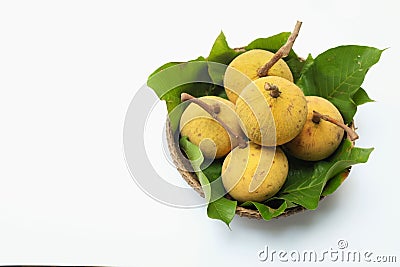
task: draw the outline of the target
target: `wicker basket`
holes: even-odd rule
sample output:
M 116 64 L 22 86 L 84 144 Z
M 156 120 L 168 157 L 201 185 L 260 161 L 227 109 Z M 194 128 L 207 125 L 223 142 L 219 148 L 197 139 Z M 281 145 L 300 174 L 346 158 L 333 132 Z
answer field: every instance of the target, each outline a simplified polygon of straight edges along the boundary
M 204 197 L 204 193 L 201 186 L 195 173 L 187 171 L 191 169 L 191 167 L 187 160 L 181 151 L 178 145 L 175 140 L 173 131 L 168 120 L 167 119 L 166 126 L 166 133 L 169 150 L 174 163 L 183 178 L 194 190 L 200 194 L 200 196 Z M 251 209 L 237 206 L 236 210 L 236 214 L 242 217 L 261 219 L 261 214 L 256 210 Z M 299 206 L 287 209 L 284 213 L 274 218 L 286 217 L 300 212 L 306 210 L 303 206 Z M 323 198 L 321 196 L 321 201 Z

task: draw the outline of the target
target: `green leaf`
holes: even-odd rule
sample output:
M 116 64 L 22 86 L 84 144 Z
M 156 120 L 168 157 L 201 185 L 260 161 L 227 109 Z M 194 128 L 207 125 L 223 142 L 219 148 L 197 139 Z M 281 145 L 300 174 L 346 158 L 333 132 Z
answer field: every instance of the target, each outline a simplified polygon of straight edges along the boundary
M 154 91 L 160 99 L 166 101 L 167 109 L 168 111 L 172 129 L 176 130 L 179 124 L 179 119 L 184 108 L 180 106 L 181 102 L 180 97 L 181 93 L 184 92 L 191 94 L 197 97 L 205 95 L 214 94 L 215 87 L 212 83 L 212 81 L 208 73 L 208 64 L 202 56 L 196 59 L 188 62 L 172 62 L 164 64 L 149 76 L 147 83 L 148 86 L 154 90 Z
M 237 201 L 235 201 L 229 200 L 223 197 L 211 203 L 210 202 L 207 208 L 207 213 L 209 217 L 213 219 L 217 219 L 223 221 L 228 227 L 234 216 L 236 211 Z
M 274 209 L 264 204 L 258 202 L 250 201 L 249 201 L 244 203 L 240 206 L 247 207 L 249 207 L 254 206 L 260 213 L 263 219 L 268 221 L 269 220 L 280 215 L 285 211 L 288 206 L 285 200 L 277 209 Z
M 209 201 L 211 197 L 211 189 L 209 181 L 205 174 L 202 172 L 201 167 L 202 163 L 204 162 L 204 158 L 201 151 L 197 146 L 190 142 L 186 136 L 184 136 L 180 138 L 180 146 L 183 150 L 187 156 L 190 161 L 193 168 L 198 178 L 204 192 L 206 201 Z
M 170 68 L 168 67 L 172 67 L 183 63 L 185 62 L 169 62 L 164 64 L 158 68 L 152 73 L 150 74 L 148 79 L 149 79 L 156 74 L 164 70 Z
M 207 58 L 208 63 L 209 61 L 208 68 L 208 72 L 214 84 L 218 85 L 223 87 L 223 78 L 228 64 L 237 56 L 243 52 L 230 48 L 226 40 L 225 36 L 222 31 L 215 41 L 210 52 L 209 56 Z M 223 91 L 225 90 L 220 90 Z
M 222 165 L 222 161 L 220 160 L 214 160 L 210 165 L 203 169 L 203 173 L 205 174 L 210 182 L 211 188 L 211 193 L 210 202 L 216 201 L 217 200 L 226 195 L 226 191 L 223 185 L 221 177 Z
M 286 182 L 282 188 L 274 198 L 286 200 L 300 205 L 308 209 L 315 209 L 317 208 L 322 191 L 326 183 L 333 177 L 334 177 L 352 165 L 360 163 L 365 163 L 373 149 L 367 149 L 352 147 L 352 144 L 349 140 L 345 140 L 334 155 L 328 159 L 313 163 L 309 162 L 305 162 L 291 158 L 289 158 L 289 166 L 291 166 L 289 172 Z
M 322 193 L 322 196 L 326 196 L 331 194 L 337 190 L 337 189 L 344 181 L 348 176 L 350 171 L 351 170 L 347 169 L 342 172 L 338 174 L 329 180 L 328 181 L 325 186 Z
M 374 100 L 370 99 L 368 95 L 364 89 L 363 88 L 359 88 L 353 96 L 353 98 L 352 98 L 354 102 L 357 106 L 370 102 L 374 102 Z
M 303 74 L 296 84 L 301 87 L 306 95 L 315 95 L 323 97 L 331 101 L 339 110 L 342 114 L 346 123 L 351 122 L 356 111 L 357 105 L 353 99 L 354 94 L 358 91 L 364 79 L 367 72 L 374 64 L 378 62 L 383 51 L 376 48 L 363 46 L 350 45 L 346 46 L 341 46 L 327 50 L 315 58 L 313 63 Z
M 291 33 L 289 32 L 282 32 L 282 33 L 274 35 L 270 37 L 266 38 L 259 38 L 255 40 L 249 44 L 245 47 L 245 50 L 260 49 L 262 49 L 270 51 L 274 53 L 280 49 L 287 41 Z M 297 59 L 298 57 L 295 52 L 291 50 L 288 56 L 283 59 L 288 60 L 293 59 Z
M 227 65 L 237 56 L 242 52 L 238 51 L 234 49 L 230 48 L 226 40 L 226 38 L 222 31 L 221 32 L 215 41 L 213 45 L 209 55 L 207 58 L 208 61 L 221 63 Z
M 147 85 L 153 89 L 159 98 L 163 100 L 176 96 L 180 97 L 180 93 L 184 91 L 184 89 L 188 90 L 192 93 L 202 94 L 201 89 L 197 87 L 199 83 L 212 83 L 207 71 L 208 66 L 203 56 L 196 59 L 188 62 L 172 62 L 165 64 L 148 77 Z M 173 110 L 174 106 L 169 106 L 168 101 L 167 103 L 169 110 Z
M 168 95 L 174 94 L 172 91 L 178 87 L 198 82 L 206 82 L 211 81 L 207 73 L 207 64 L 203 56 L 196 59 L 188 62 L 171 62 L 167 63 L 160 67 L 154 72 L 150 75 L 147 81 L 147 85 L 152 88 L 160 99 L 164 99 Z
M 294 81 L 296 83 L 301 76 L 301 75 L 306 72 L 306 71 L 313 62 L 313 59 L 310 53 L 307 58 L 305 60 L 297 58 L 291 58 L 285 62 L 288 64 L 288 65 L 293 75 Z
M 299 205 L 295 203 L 289 201 L 285 201 L 287 205 L 287 208 L 285 209 L 295 208 L 293 207 L 298 207 Z
M 236 211 L 237 202 L 224 198 L 225 192 L 219 175 L 221 171 L 222 165 L 216 161 L 203 170 L 202 169 L 202 165 L 205 160 L 199 147 L 190 142 L 187 137 L 181 137 L 180 142 L 180 146 L 188 157 L 195 172 L 204 191 L 206 200 L 208 201 L 207 213 L 210 218 L 217 219 L 223 221 L 228 227 L 234 216 Z M 211 176 L 210 180 L 205 174 L 206 173 Z
M 225 90 L 221 90 L 218 94 L 219 95 L 216 95 L 220 97 L 228 100 L 228 98 Z
M 214 160 L 209 166 L 206 166 L 206 168 L 203 168 L 203 172 L 208 178 L 211 183 L 219 178 L 220 178 L 222 169 L 222 161 L 217 159 L 218 160 Z
M 284 185 L 278 193 L 274 198 L 281 199 L 295 203 L 304 207 L 308 209 L 314 209 L 317 207 L 323 185 L 322 184 L 324 176 L 321 172 L 322 171 L 319 167 L 314 169 L 314 166 L 310 166 L 298 164 L 296 164 L 294 159 L 288 162 L 290 167 L 288 176 L 286 181 Z
M 332 177 L 327 182 L 323 190 L 322 195 L 325 196 L 333 193 L 343 182 L 349 174 L 350 169 L 348 164 L 345 160 L 340 163 L 345 166 L 340 166 L 340 164 L 336 164 L 335 168 L 332 168 L 331 172 L 329 176 Z M 355 147 L 351 148 L 350 142 L 346 142 L 345 144 L 340 147 L 336 153 L 332 157 L 332 161 L 336 161 L 344 157 L 351 157 L 360 159 L 363 163 L 367 162 L 370 154 L 373 150 L 373 148 L 367 149 L 363 149 Z

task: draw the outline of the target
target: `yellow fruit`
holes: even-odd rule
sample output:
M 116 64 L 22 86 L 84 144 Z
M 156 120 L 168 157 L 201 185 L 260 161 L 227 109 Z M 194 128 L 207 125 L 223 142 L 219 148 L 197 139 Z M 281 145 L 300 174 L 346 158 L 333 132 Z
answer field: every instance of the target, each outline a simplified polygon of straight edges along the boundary
M 187 136 L 191 142 L 198 146 L 206 158 L 221 158 L 230 152 L 233 148 L 237 146 L 237 142 L 235 138 L 231 137 L 221 124 L 195 103 L 191 103 L 182 114 L 180 122 L 180 132 L 182 136 Z M 242 132 L 235 112 L 233 103 L 225 99 L 215 96 L 205 96 L 198 99 L 211 106 L 218 105 L 220 109 L 218 117 L 236 133 L 242 134 Z
M 227 155 L 223 163 L 221 176 L 223 184 L 228 193 L 235 199 L 242 202 L 249 201 L 256 201 L 261 202 L 275 195 L 283 185 L 286 180 L 288 173 L 288 162 L 286 156 L 280 148 L 276 148 L 262 147 L 250 141 L 246 148 L 241 148 L 237 147 Z
M 257 49 L 252 49 L 238 56 L 229 64 L 224 76 L 224 87 L 229 100 L 235 103 L 242 90 L 252 81 L 260 78 L 258 75 L 258 70 L 268 62 L 269 62 L 274 55 L 274 53 L 265 50 Z M 271 67 L 267 74 L 269 76 L 279 76 L 293 82 L 293 76 L 288 66 L 284 60 L 281 59 Z
M 283 78 L 275 76 L 268 76 L 256 80 L 245 89 L 237 100 L 236 105 L 236 112 L 240 119 L 241 126 L 249 138 L 255 143 L 265 146 L 270 146 L 281 145 L 288 142 L 300 133 L 305 123 L 307 116 L 307 105 L 305 97 L 301 89 L 291 82 Z
M 317 123 L 313 122 L 313 110 L 317 111 L 321 114 L 326 115 L 342 123 L 343 123 L 343 119 L 337 108 L 330 102 L 322 97 L 314 96 L 308 96 L 306 97 L 308 108 L 308 113 L 306 122 L 300 134 L 284 146 L 287 151 L 294 156 L 300 159 L 311 161 L 317 161 L 325 158 L 331 155 L 338 147 L 341 142 L 344 135 L 344 130 L 340 127 L 325 120 L 321 120 Z

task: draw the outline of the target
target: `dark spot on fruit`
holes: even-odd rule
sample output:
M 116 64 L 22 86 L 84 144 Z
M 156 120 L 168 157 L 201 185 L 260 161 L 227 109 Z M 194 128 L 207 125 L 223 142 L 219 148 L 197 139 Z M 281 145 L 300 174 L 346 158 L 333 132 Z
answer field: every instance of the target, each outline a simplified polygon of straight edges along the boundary
M 273 165 L 275 162 L 276 161 L 273 161 Z
M 285 169 L 287 166 L 285 163 L 284 165 Z
M 265 171 L 263 171 L 259 173 L 261 174 L 259 175 L 264 175 L 265 173 Z
M 199 137 L 201 137 L 201 133 L 200 133 L 196 135 Z
M 251 156 L 255 156 L 255 154 L 253 153 L 251 153 Z
M 296 125 L 296 128 L 299 129 L 301 127 L 298 125 Z
M 298 113 L 302 113 L 302 110 L 298 110 Z
M 256 144 L 255 149 L 260 150 L 261 148 L 261 146 L 257 145 Z
M 307 128 L 307 130 L 306 131 L 309 136 L 312 136 L 312 132 L 311 128 Z
M 271 105 L 270 103 L 269 108 L 272 108 L 272 104 Z
M 341 136 L 340 133 L 337 133 L 337 140 L 339 141 Z

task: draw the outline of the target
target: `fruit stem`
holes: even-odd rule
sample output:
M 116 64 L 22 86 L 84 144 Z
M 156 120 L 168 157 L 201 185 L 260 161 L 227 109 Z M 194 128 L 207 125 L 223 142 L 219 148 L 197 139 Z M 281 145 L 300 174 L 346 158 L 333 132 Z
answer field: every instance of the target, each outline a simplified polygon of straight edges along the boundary
M 220 111 L 220 106 L 217 104 L 213 105 L 213 106 L 208 104 L 201 100 L 192 96 L 192 95 L 186 93 L 182 93 L 181 96 L 181 101 L 184 102 L 186 101 L 194 103 L 198 105 L 209 114 L 217 121 L 218 121 L 225 130 L 232 136 L 236 139 L 240 148 L 244 148 L 247 147 L 247 141 L 240 135 L 235 132 L 224 122 L 218 117 L 218 115 Z
M 280 96 L 281 92 L 277 86 L 275 85 L 271 85 L 270 83 L 266 82 L 264 88 L 266 89 L 264 90 L 270 91 L 270 96 L 274 98 L 276 98 Z
M 297 21 L 294 29 L 287 41 L 274 55 L 265 65 L 258 70 L 258 76 L 260 77 L 264 77 L 268 75 L 268 72 L 272 66 L 282 58 L 288 56 L 299 33 L 302 23 L 301 21 Z
M 352 129 L 343 123 L 336 120 L 332 118 L 327 115 L 320 114 L 319 112 L 315 111 L 313 111 L 313 114 L 312 121 L 317 124 L 319 123 L 321 119 L 322 119 L 329 122 L 334 124 L 340 127 L 344 130 L 345 130 L 350 140 L 350 141 L 354 141 L 358 139 L 359 137 L 357 133 Z

